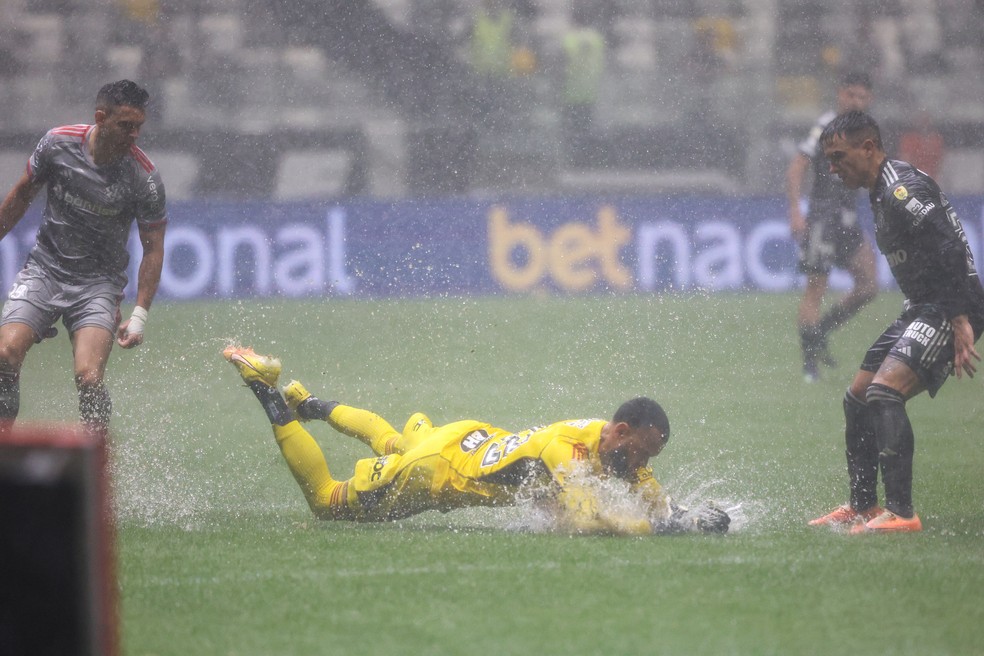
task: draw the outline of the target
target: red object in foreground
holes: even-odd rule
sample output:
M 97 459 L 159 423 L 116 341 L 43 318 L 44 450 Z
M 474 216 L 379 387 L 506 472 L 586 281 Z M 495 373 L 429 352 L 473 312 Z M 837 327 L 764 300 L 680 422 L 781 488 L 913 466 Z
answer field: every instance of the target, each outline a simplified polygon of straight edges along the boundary
M 17 424 L 13 430 L 0 433 L 0 570 L 0 652 L 30 654 L 72 654 L 110 656 L 118 654 L 117 590 L 115 571 L 115 534 L 108 469 L 108 447 L 105 435 L 86 432 L 76 425 L 41 425 Z

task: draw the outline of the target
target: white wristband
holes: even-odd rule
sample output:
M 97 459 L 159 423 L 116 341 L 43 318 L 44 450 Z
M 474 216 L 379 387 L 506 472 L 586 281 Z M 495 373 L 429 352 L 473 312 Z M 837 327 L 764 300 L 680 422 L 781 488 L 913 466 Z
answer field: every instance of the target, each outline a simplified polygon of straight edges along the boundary
M 143 334 L 145 325 L 149 315 L 148 310 L 140 306 L 135 306 L 131 315 L 127 328 L 127 334 Z

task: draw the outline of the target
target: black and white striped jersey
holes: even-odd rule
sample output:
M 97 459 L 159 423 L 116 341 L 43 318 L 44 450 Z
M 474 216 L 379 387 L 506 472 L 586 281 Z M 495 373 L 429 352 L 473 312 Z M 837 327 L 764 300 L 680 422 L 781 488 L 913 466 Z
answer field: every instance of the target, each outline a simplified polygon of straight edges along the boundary
M 887 259 L 894 277 L 907 300 L 912 304 L 931 303 L 942 306 L 948 318 L 967 313 L 977 328 L 984 324 L 984 295 L 969 244 L 955 210 L 932 177 L 903 161 L 887 159 L 881 165 L 878 178 L 869 195 L 874 216 L 876 243 Z

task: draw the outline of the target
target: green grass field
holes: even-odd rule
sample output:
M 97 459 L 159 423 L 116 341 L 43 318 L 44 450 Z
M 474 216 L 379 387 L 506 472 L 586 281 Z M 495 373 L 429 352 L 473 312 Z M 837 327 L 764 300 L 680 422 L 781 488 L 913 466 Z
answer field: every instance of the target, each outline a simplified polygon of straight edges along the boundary
M 812 386 L 801 382 L 791 296 L 746 295 L 272 302 L 158 304 L 151 315 L 147 345 L 134 352 L 115 351 L 108 375 L 114 399 L 115 462 L 123 646 L 127 655 L 459 654 L 984 654 L 984 448 L 984 385 L 980 379 L 949 382 L 936 400 L 920 397 L 908 405 L 917 436 L 914 497 L 926 529 L 921 535 L 854 536 L 806 527 L 806 520 L 846 499 L 841 397 L 866 347 L 897 312 L 898 294 L 888 294 L 832 338 L 841 365 Z M 514 428 L 571 417 L 609 416 L 620 401 L 643 393 L 662 402 L 673 423 L 673 440 L 654 464 L 659 479 L 684 501 L 710 498 L 739 508 L 731 535 L 627 538 L 576 538 L 539 531 L 523 509 L 431 513 L 388 526 L 314 522 L 276 448 L 262 411 L 219 352 L 230 339 L 282 356 L 286 377 L 298 377 L 319 395 L 374 409 L 399 427 L 412 411 L 425 410 L 437 423 L 472 416 Z M 62 337 L 33 350 L 23 376 L 22 419 L 70 420 L 76 415 L 67 341 Z M 313 427 L 336 474 L 347 476 L 355 459 L 369 454 L 365 447 L 322 424 Z

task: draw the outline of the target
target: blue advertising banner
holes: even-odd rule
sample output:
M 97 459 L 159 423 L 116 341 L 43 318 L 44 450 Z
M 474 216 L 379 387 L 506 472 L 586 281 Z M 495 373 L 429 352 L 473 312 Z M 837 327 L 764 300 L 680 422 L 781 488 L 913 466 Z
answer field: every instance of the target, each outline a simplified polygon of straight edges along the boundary
M 356 297 L 518 294 L 547 292 L 556 294 L 657 292 L 670 290 L 713 292 L 742 290 L 780 292 L 800 288 L 804 282 L 796 270 L 796 249 L 789 236 L 784 198 L 665 197 L 661 198 L 550 198 L 405 200 L 389 202 L 356 200 L 337 203 L 213 202 L 176 202 L 169 204 L 170 219 L 159 298 L 182 299 L 337 296 Z M 0 274 L 7 289 L 33 243 L 40 212 L 37 202 L 28 217 L 0 245 Z M 966 197 L 953 200 L 979 263 L 984 252 L 984 197 Z M 131 239 L 130 279 L 134 282 L 140 258 L 139 241 Z M 879 256 L 879 276 L 884 287 L 892 284 L 886 262 Z M 849 285 L 846 273 L 835 272 L 830 283 L 836 289 Z M 860 215 L 870 223 L 870 212 L 865 208 Z

